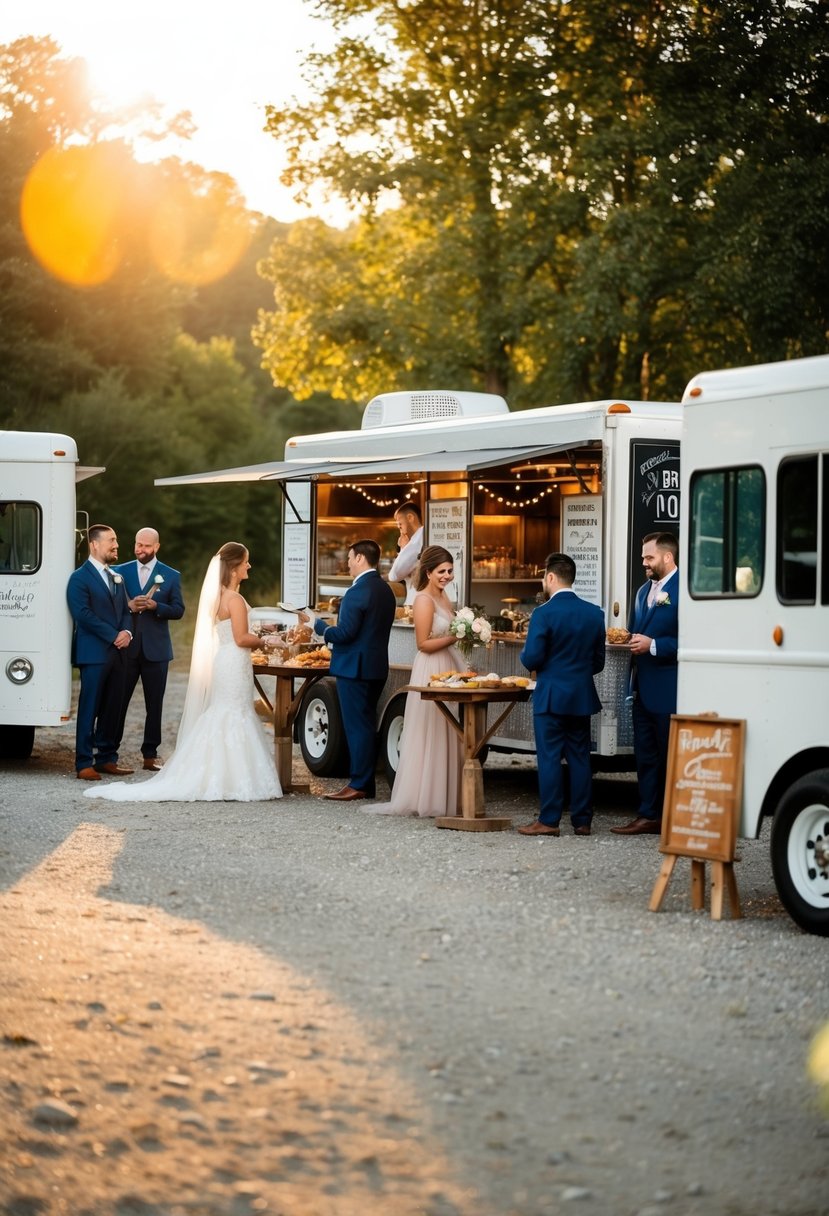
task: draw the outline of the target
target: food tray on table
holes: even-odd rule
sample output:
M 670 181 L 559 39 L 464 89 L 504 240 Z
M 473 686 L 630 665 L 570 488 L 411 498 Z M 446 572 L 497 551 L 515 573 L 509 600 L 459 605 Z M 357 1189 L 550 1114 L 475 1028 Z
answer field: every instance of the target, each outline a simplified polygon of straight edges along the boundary
M 429 690 L 460 692 L 482 692 L 495 691 L 501 693 L 525 693 L 534 689 L 536 682 L 527 677 L 515 676 L 501 676 L 496 673 L 481 674 L 472 671 L 462 672 L 449 671 L 432 677 L 428 686 Z
M 330 664 L 331 652 L 327 646 L 310 643 L 296 643 L 283 647 L 265 650 L 256 650 L 252 652 L 252 664 L 258 668 L 279 668 L 300 671 L 308 671 L 327 670 Z

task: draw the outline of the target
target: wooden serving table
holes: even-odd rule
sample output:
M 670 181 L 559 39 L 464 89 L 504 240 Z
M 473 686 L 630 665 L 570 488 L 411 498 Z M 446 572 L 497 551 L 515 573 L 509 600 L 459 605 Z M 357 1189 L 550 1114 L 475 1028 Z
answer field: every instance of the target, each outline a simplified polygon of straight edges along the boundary
M 330 667 L 291 665 L 287 663 L 276 665 L 253 664 L 254 683 L 260 697 L 272 715 L 274 728 L 274 748 L 276 768 L 283 792 L 306 790 L 310 787 L 295 786 L 292 781 L 293 739 L 293 725 L 305 692 L 314 683 L 329 673 Z M 276 684 L 273 705 L 260 683 L 259 676 L 275 676 Z M 303 681 L 295 693 L 293 682 L 297 679 Z
M 461 783 L 460 811 L 454 815 L 436 817 L 435 822 L 437 827 L 471 831 L 495 831 L 508 829 L 511 825 L 510 818 L 489 816 L 485 812 L 482 767 L 480 753 L 511 711 L 514 704 L 527 701 L 532 693 L 530 688 L 514 687 L 467 689 L 460 688 L 408 686 L 404 691 L 418 692 L 423 700 L 433 702 L 451 726 L 461 737 L 464 755 Z M 487 730 L 487 712 L 489 704 L 505 703 L 506 707 Z M 449 704 L 458 704 L 460 713 L 460 722 L 449 708 Z

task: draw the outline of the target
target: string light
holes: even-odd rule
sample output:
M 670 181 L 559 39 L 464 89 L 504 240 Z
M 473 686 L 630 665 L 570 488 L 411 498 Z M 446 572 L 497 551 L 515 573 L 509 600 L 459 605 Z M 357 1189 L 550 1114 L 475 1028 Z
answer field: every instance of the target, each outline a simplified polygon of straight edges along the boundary
M 374 497 L 362 486 L 352 483 L 337 483 L 337 489 L 348 489 L 356 492 L 363 496 L 366 500 L 374 506 L 380 508 L 398 507 L 402 501 L 398 498 L 379 499 Z
M 499 504 L 512 509 L 523 509 L 530 505 L 535 505 L 546 496 L 556 492 L 559 483 L 554 483 L 550 486 L 540 491 L 535 495 L 523 500 L 514 500 L 503 497 L 485 485 L 478 483 L 477 489 Z

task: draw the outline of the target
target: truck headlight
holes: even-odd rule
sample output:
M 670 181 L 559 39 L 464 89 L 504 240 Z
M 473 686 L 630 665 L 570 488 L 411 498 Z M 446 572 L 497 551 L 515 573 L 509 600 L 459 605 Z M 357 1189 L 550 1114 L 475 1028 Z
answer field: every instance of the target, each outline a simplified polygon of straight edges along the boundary
M 6 675 L 14 684 L 19 685 L 25 684 L 32 678 L 34 671 L 33 665 L 29 659 L 22 657 L 17 657 L 9 661 L 6 666 Z

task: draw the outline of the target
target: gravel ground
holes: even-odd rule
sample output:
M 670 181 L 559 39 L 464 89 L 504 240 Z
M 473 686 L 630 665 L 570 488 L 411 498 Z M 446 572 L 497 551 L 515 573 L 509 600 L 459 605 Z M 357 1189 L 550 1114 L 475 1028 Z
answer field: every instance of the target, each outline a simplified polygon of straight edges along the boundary
M 259 1212 L 298 1216 L 530 1216 L 571 1211 L 582 1216 L 814 1216 L 829 1213 L 829 1118 L 805 1070 L 809 1043 L 829 1015 L 826 941 L 801 934 L 778 905 L 770 873 L 767 838 L 741 844 L 737 876 L 745 919 L 717 922 L 690 910 L 690 867 L 680 861 L 659 914 L 646 906 L 661 863 L 656 839 L 612 837 L 609 827 L 636 807 L 630 780 L 599 780 L 592 838 L 525 839 L 514 833 L 439 832 L 429 821 L 377 818 L 318 796 L 341 782 L 312 780 L 310 793 L 258 804 L 109 804 L 85 799 L 73 772 L 73 727 L 38 732 L 32 761 L 0 766 L 0 860 L 3 970 L 0 1210 L 18 1216 L 238 1216 Z M 522 823 L 535 816 L 535 772 L 524 763 L 496 756 L 486 766 L 488 808 Z M 138 758 L 140 704 L 131 711 L 122 761 Z M 185 677 L 175 672 L 166 707 L 176 722 Z M 296 754 L 295 779 L 309 779 Z

